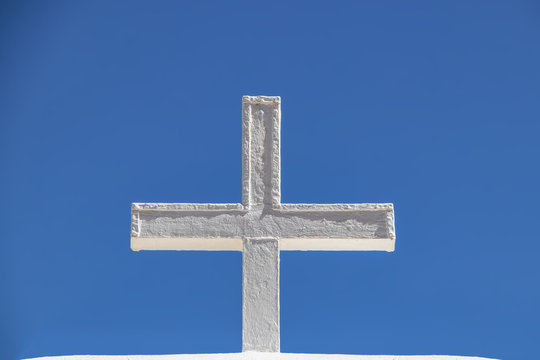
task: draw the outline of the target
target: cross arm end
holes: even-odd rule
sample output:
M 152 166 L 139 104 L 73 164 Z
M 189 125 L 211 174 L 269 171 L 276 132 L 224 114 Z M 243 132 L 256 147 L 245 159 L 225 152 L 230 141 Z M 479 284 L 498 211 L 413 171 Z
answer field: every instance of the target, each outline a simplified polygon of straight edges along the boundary
M 239 221 L 248 210 L 241 204 L 231 203 L 227 204 L 195 203 L 132 203 L 131 208 L 131 247 L 133 251 L 146 250 L 212 250 L 241 251 L 242 247 L 241 236 L 241 230 L 239 226 Z
M 282 250 L 326 250 L 349 251 L 394 251 L 395 241 L 394 209 L 392 203 L 374 204 L 368 203 L 364 204 L 281 204 L 274 207 L 283 233 Z

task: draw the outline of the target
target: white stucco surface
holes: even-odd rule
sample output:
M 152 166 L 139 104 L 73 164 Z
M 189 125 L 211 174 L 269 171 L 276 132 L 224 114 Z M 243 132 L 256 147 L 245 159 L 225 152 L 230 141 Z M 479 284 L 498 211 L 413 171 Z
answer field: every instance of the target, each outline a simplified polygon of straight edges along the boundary
M 490 360 L 484 357 L 433 355 L 357 355 L 280 353 L 279 282 L 279 250 L 372 250 L 393 251 L 395 240 L 393 204 L 282 204 L 280 196 L 280 128 L 281 114 L 279 97 L 255 96 L 244 96 L 242 111 L 242 204 L 132 203 L 131 244 L 132 250 L 230 250 L 243 252 L 243 353 L 160 355 L 82 355 L 38 357 L 33 360 L 402 360 L 460 360 Z
M 433 355 L 423 356 L 298 354 L 280 353 L 279 316 L 279 250 L 370 250 L 393 251 L 395 242 L 394 213 L 393 204 L 282 204 L 280 194 L 280 132 L 281 118 L 280 97 L 244 96 L 242 106 L 242 204 L 132 203 L 131 246 L 133 250 L 230 250 L 243 252 L 243 353 L 211 354 L 104 356 L 64 356 L 35 358 L 45 360 L 209 360 L 234 359 L 241 360 L 375 360 L 423 359 L 427 360 L 488 359 L 477 357 Z
M 282 250 L 372 250 L 393 251 L 395 239 L 393 204 L 281 204 L 280 135 L 281 113 L 279 97 L 257 96 L 244 96 L 242 105 L 242 203 L 232 204 L 196 204 L 132 203 L 131 245 L 133 250 L 223 250 L 242 251 L 244 238 L 270 237 L 278 239 Z
M 242 104 L 242 203 L 222 204 L 178 203 L 174 204 L 156 203 L 132 203 L 131 244 L 132 250 L 226 250 L 243 252 L 243 351 L 280 352 L 279 308 L 279 250 L 368 250 L 393 251 L 395 240 L 393 204 L 281 204 L 280 142 L 281 110 L 279 97 L 257 96 L 244 96 Z
M 253 352 L 245 352 L 241 353 L 211 354 L 193 354 L 171 355 L 129 355 L 109 356 L 105 355 L 101 356 L 91 355 L 65 356 L 58 356 L 34 358 L 34 360 L 133 360 L 497 360 L 482 357 L 431 355 L 423 355 L 419 356 L 411 355 L 406 355 L 402 356 L 396 355 L 348 355 L 326 354 L 307 354 L 285 353 Z
M 243 265 L 243 351 L 247 351 L 263 349 L 266 351 L 279 352 L 280 346 L 280 324 L 279 301 L 279 240 L 272 238 L 254 239 L 248 238 L 244 240 Z

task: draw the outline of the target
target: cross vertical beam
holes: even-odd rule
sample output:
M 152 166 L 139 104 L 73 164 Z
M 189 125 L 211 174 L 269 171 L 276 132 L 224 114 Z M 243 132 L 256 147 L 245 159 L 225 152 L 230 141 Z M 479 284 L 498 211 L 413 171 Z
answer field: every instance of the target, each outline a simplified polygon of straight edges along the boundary
M 262 219 L 263 210 L 280 204 L 280 97 L 255 97 L 245 96 L 242 101 L 243 179 L 243 205 L 250 210 L 249 218 L 256 221 Z M 279 291 L 279 240 L 275 238 L 243 237 L 243 351 L 257 351 L 280 352 Z
M 243 255 L 243 351 L 257 351 L 280 352 L 279 286 L 279 240 L 274 238 L 245 238 L 244 242 Z
M 280 97 L 259 96 L 255 97 L 244 95 L 242 105 L 242 141 L 243 179 L 242 190 L 243 197 L 242 201 L 243 205 L 253 208 L 276 205 L 280 204 L 280 122 L 281 118 L 280 103 Z

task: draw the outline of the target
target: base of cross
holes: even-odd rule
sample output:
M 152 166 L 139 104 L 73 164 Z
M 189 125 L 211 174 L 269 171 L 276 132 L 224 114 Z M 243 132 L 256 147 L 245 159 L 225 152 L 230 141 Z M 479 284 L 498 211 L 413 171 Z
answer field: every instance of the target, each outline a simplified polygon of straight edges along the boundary
M 25 360 L 418 360 L 497 360 L 483 357 L 465 356 L 427 355 L 354 355 L 328 354 L 311 354 L 289 353 L 283 353 L 261 352 L 250 351 L 239 353 L 205 354 L 154 355 L 83 355 L 42 357 Z

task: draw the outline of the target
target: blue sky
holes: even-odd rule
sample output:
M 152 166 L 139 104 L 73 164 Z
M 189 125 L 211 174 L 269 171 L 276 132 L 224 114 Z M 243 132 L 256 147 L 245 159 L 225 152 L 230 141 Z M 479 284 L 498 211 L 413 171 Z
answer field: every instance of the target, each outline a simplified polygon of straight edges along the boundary
M 217 2 L 191 1 L 3 2 L 0 23 L 0 216 L 0 359 L 69 354 L 133 354 L 241 352 L 241 253 L 228 252 L 131 252 L 129 244 L 130 202 L 239 202 L 241 198 L 241 95 L 281 95 L 282 99 L 282 198 L 283 202 L 320 203 L 394 202 L 397 236 L 396 252 L 284 252 L 281 256 L 281 343 L 283 352 L 374 354 L 439 354 L 478 355 L 509 359 L 533 359 L 538 353 L 540 250 L 539 182 L 540 7 L 537 1 L 329 1 Z

